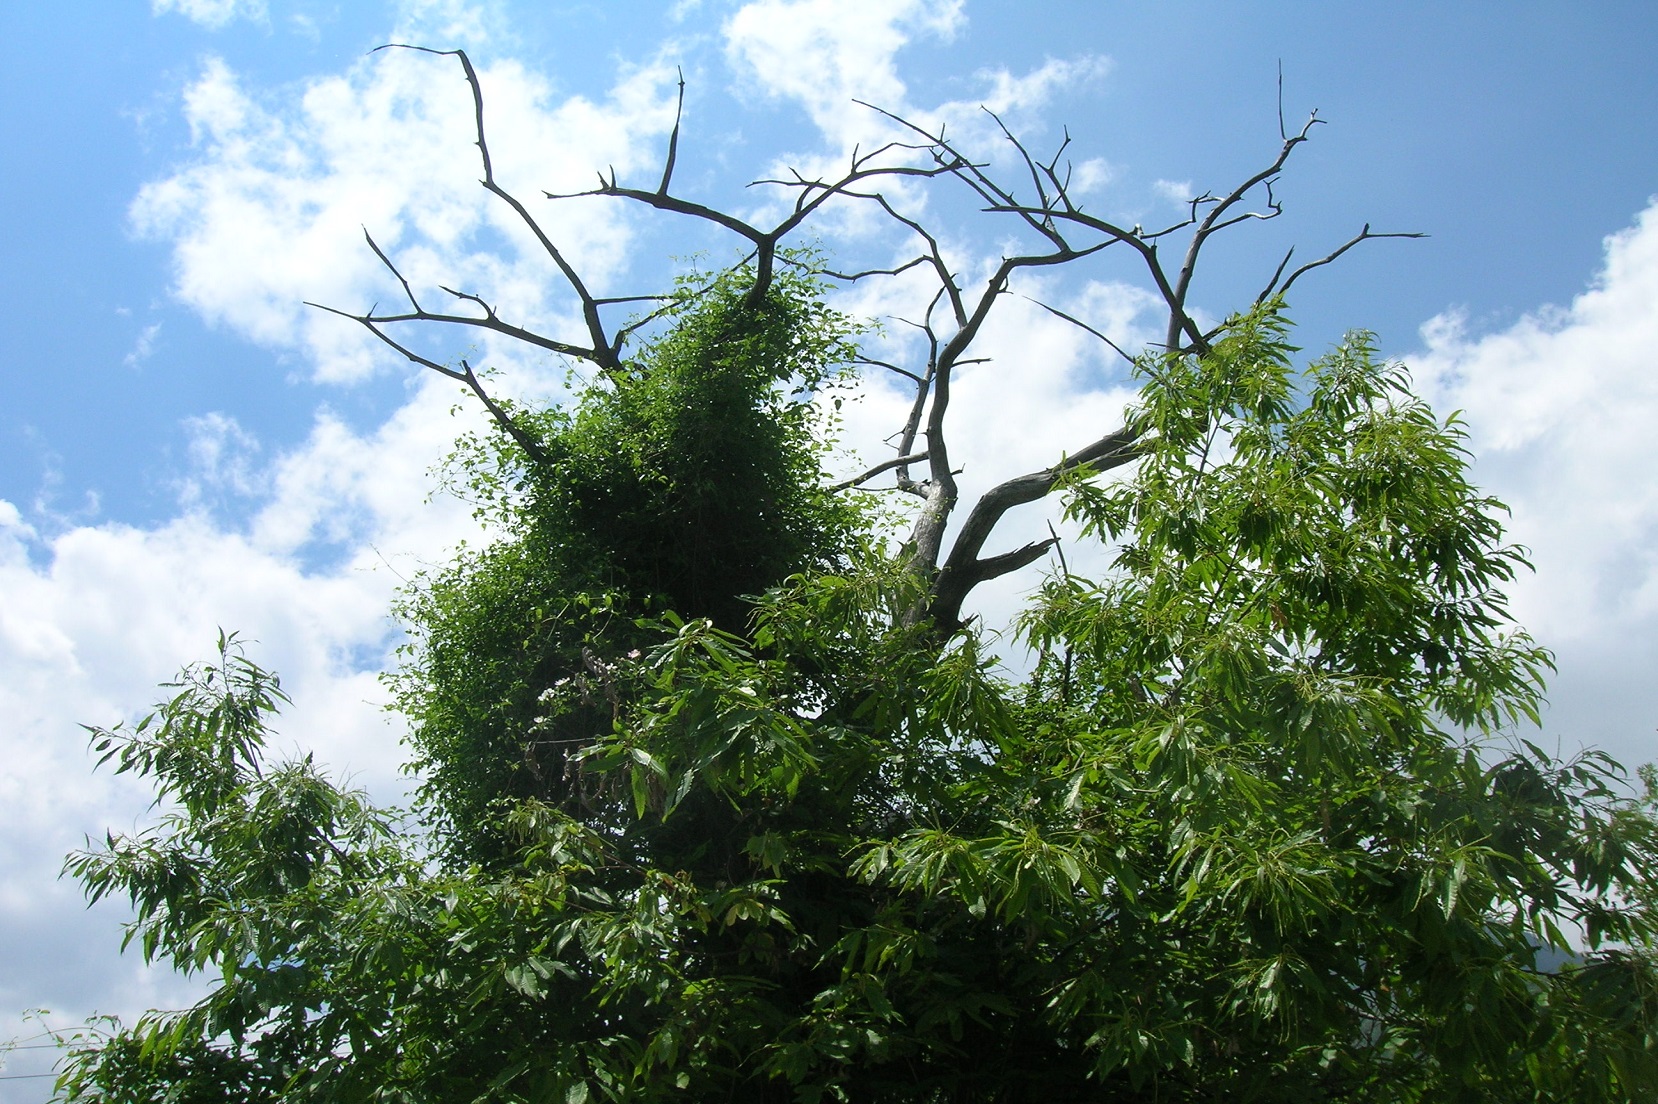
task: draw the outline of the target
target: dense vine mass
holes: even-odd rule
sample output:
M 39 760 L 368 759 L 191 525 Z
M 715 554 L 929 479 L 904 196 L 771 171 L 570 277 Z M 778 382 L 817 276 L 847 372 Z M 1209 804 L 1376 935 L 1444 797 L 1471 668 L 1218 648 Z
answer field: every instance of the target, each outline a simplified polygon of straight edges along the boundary
M 667 311 L 677 324 L 569 407 L 515 412 L 517 423 L 538 442 L 535 459 L 507 434 L 467 439 L 451 459 L 451 478 L 510 536 L 409 591 L 402 611 L 414 634 L 407 665 L 395 681 L 401 708 L 413 721 L 416 758 L 449 850 L 480 859 L 503 845 L 493 808 L 505 796 L 561 801 L 575 782 L 572 756 L 616 713 L 616 657 L 656 643 L 660 635 L 638 621 L 669 614 L 742 633 L 756 596 L 798 572 L 832 570 L 845 563 L 862 516 L 856 502 L 826 490 L 820 467 L 825 420 L 808 397 L 839 387 L 852 354 L 850 322 L 816 300 L 814 283 L 790 270 L 757 306 L 744 301 L 754 274 L 740 269 L 705 286 L 689 281 Z
M 925 253 L 957 328 L 932 339 L 891 475 L 917 502 L 907 540 L 877 497 L 825 475 L 833 392 L 853 385 L 859 325 L 830 308 L 813 258 L 776 249 L 786 227 L 745 234 L 758 255 L 718 276 L 686 279 L 631 352 L 594 324 L 593 381 L 563 408 L 529 409 L 489 397 L 471 367 L 451 371 L 491 405 L 493 432 L 460 443 L 448 472 L 502 536 L 411 585 L 400 606 L 411 640 L 393 680 L 424 788 L 413 813 L 393 813 L 264 748 L 283 691 L 229 636 L 138 726 L 93 730 L 103 760 L 150 779 L 168 814 L 159 826 L 71 858 L 90 895 L 131 897 L 143 955 L 215 978 L 201 1004 L 78 1040 L 58 1090 L 74 1101 L 1501 1101 L 1646 1099 L 1658 1090 L 1654 794 L 1628 799 L 1621 767 L 1595 754 L 1559 762 L 1515 735 L 1536 721 L 1549 655 L 1509 621 L 1502 589 L 1526 563 L 1502 538 L 1502 507 L 1470 485 L 1460 427 L 1432 413 L 1362 332 L 1311 362 L 1294 350 L 1277 279 L 1251 308 L 1205 331 L 1184 311 L 1185 280 L 1168 281 L 1169 343 L 1135 357 L 1140 394 L 1122 427 L 986 494 L 945 544 L 955 494 L 944 439 L 949 377 L 1020 264 L 1006 260 L 976 301 L 933 245 Z M 960 603 L 975 583 L 1035 562 L 1053 543 L 981 557 L 986 534 L 1008 507 L 1052 495 L 1111 566 L 1094 579 L 1054 562 L 1016 621 L 1028 673 L 1010 672 Z M 1023 205 L 939 137 L 926 139 L 927 179 L 960 180 L 1022 219 L 1062 262 L 1090 255 L 1055 228 L 1078 212 L 1060 190 Z M 601 194 L 702 218 L 664 178 L 656 193 L 606 184 Z M 888 171 L 857 163 L 846 181 L 805 186 L 797 214 Z M 1191 260 L 1237 199 L 1193 211 Z M 1171 233 L 1088 228 L 1132 249 Z M 428 315 L 410 296 L 415 320 L 489 326 L 497 318 Z

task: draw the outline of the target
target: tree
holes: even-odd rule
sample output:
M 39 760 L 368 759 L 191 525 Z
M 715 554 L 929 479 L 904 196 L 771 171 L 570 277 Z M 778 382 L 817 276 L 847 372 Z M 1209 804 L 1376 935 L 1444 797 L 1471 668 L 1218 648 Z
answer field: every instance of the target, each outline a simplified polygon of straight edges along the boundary
M 687 278 L 644 316 L 610 329 L 615 300 L 595 298 L 521 203 L 494 183 L 478 76 L 457 52 L 475 100 L 485 184 L 534 230 L 578 298 L 588 345 L 530 334 L 472 293 L 452 293 L 468 312 L 431 312 L 370 238 L 409 300 L 405 311 L 348 315 L 412 360 L 464 382 L 491 411 L 495 434 L 463 441 L 449 470 L 505 535 L 412 587 L 402 606 L 413 639 L 395 683 L 426 790 L 414 817 L 399 819 L 300 763 L 272 764 L 262 748 L 281 687 L 228 637 L 137 727 L 92 730 L 102 760 L 151 778 L 169 811 L 158 827 L 70 859 L 92 896 L 128 895 L 139 913 L 130 934 L 148 958 L 221 975 L 202 1004 L 81 1040 L 59 1086 L 69 1100 L 1509 1100 L 1645 1098 L 1658 1089 L 1654 783 L 1639 801 L 1620 796 L 1621 767 L 1594 753 L 1561 763 L 1513 734 L 1536 719 L 1549 655 L 1510 623 L 1501 589 L 1526 562 L 1502 540 L 1501 505 L 1470 486 L 1459 425 L 1432 414 L 1362 333 L 1298 366 L 1283 294 L 1372 232 L 1297 270 L 1282 262 L 1254 303 L 1217 326 L 1201 327 L 1186 307 L 1200 251 L 1221 230 L 1279 213 L 1269 186 L 1314 125 L 1285 138 L 1273 164 L 1166 229 L 1121 228 L 1074 205 L 1059 158 L 1039 162 L 1009 133 L 1036 195 L 1023 200 L 941 135 L 896 118 L 908 137 L 855 159 L 840 180 L 792 179 L 793 209 L 769 230 L 672 194 L 678 127 L 654 191 L 603 180 L 591 194 L 725 226 L 752 250 L 728 271 Z M 961 518 L 946 434 L 952 378 L 1021 270 L 1077 263 L 1112 247 L 1137 255 L 1168 310 L 1164 346 L 1130 358 L 1143 387 L 1124 424 L 983 495 Z M 918 270 L 937 277 L 917 365 L 884 364 L 916 387 L 894 458 L 838 485 L 823 474 L 829 400 L 858 360 L 856 324 L 824 304 L 828 284 Z M 984 551 L 1009 508 L 1052 496 L 1112 564 L 1097 580 L 1057 567 L 1029 600 L 1016 629 L 1033 656 L 1027 675 L 1008 674 L 963 606 L 975 586 L 1059 551 L 1058 537 L 997 555 Z M 484 374 L 423 357 L 393 332 L 408 323 L 481 328 L 593 364 L 596 378 L 567 408 L 534 411 L 491 395 Z M 882 187 L 895 179 L 960 185 L 1035 241 L 968 292 L 936 237 Z M 915 260 L 879 271 L 836 273 L 785 241 L 830 202 L 871 204 L 920 243 Z M 888 474 L 917 501 L 907 540 L 887 541 L 887 513 L 859 489 Z M 1165 272 L 1161 249 L 1185 232 L 1179 270 Z

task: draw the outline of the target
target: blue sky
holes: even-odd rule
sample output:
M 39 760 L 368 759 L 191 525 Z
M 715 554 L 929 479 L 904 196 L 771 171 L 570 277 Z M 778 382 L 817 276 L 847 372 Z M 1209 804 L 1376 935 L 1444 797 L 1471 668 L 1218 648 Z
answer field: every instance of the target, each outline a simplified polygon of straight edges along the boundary
M 1124 190 L 1156 180 L 1228 181 L 1270 147 L 1277 61 L 1285 63 L 1285 109 L 1294 120 L 1315 106 L 1329 122 L 1286 180 L 1286 237 L 1315 248 L 1365 222 L 1432 233 L 1415 247 L 1380 247 L 1310 288 L 1301 315 L 1326 331 L 1366 325 L 1403 353 L 1421 322 L 1455 303 L 1483 328 L 1502 324 L 1541 304 L 1568 302 L 1597 267 L 1601 241 L 1646 204 L 1658 159 L 1649 131 L 1658 97 L 1647 56 L 1658 14 L 1645 4 L 1273 5 L 1191 2 L 1157 4 L 1049 3 L 1038 21 L 1021 4 L 972 4 L 952 37 L 923 36 L 901 54 L 902 73 L 917 102 L 971 96 L 984 68 L 1030 71 L 1050 57 L 1106 55 L 1109 76 L 1058 97 L 1044 118 L 1071 126 L 1079 148 L 1122 165 Z M 172 511 L 171 480 L 185 448 L 180 421 L 196 413 L 257 408 L 267 447 L 301 438 L 319 400 L 355 420 L 379 418 L 399 396 L 391 387 L 315 390 L 295 383 L 292 364 L 259 371 L 271 358 L 169 298 L 169 243 L 135 237 L 128 210 L 138 189 L 192 156 L 178 97 L 209 57 L 221 57 L 253 93 L 271 95 L 354 65 L 399 22 L 395 5 L 278 2 L 212 27 L 138 4 L 108 5 L 97 20 L 67 22 L 52 5 L 8 5 L 0 21 L 10 41 L 30 44 L 4 72 L 10 169 L 0 183 L 7 219 L 5 289 L 30 320 L 0 337 L 14 379 L 0 421 L 0 496 L 20 504 L 43 496 L 55 511 L 79 518 L 155 522 Z M 664 3 L 518 5 L 493 17 L 484 55 L 520 56 L 569 93 L 606 88 L 618 63 L 642 63 L 677 39 L 710 38 L 680 51 L 704 68 L 691 96 L 714 134 L 737 119 L 749 149 L 789 149 L 807 118 L 788 101 L 733 103 L 718 65 L 719 6 L 698 5 L 673 24 Z M 1245 260 L 1258 264 L 1266 245 L 1251 240 Z
M 367 52 L 387 40 L 467 47 L 483 72 L 501 171 L 525 190 L 583 187 L 603 164 L 653 183 L 679 66 L 689 82 L 679 185 L 698 198 L 743 208 L 764 202 L 743 184 L 785 165 L 822 164 L 881 131 L 852 95 L 956 125 L 967 142 L 985 141 L 977 104 L 991 101 L 1041 151 L 1067 127 L 1095 209 L 1147 225 L 1173 216 L 1184 189 L 1227 189 L 1276 153 L 1279 63 L 1286 119 L 1325 118 L 1280 185 L 1284 218 L 1238 232 L 1213 252 L 1195 294 L 1216 317 L 1245 303 L 1288 245 L 1317 257 L 1366 224 L 1432 236 L 1372 243 L 1300 285 L 1292 303 L 1303 343 L 1318 348 L 1354 326 L 1373 329 L 1443 409 L 1464 409 L 1483 481 L 1515 506 L 1513 533 L 1533 548 L 1539 573 L 1515 587 L 1517 613 L 1561 658 L 1544 745 L 1597 742 L 1632 763 L 1658 757 L 1658 499 L 1651 425 L 1658 423 L 1658 72 L 1658 9 L 1648 3 L 1006 3 L 999 0 L 721 0 L 597 3 L 159 0 L 99 6 L 96 21 L 35 3 L 0 9 L 0 35 L 14 45 L 3 81 L 0 274 L 14 317 L 0 341 L 0 866 L 0 1008 L 51 1007 L 53 1024 L 179 998 L 178 983 L 114 960 L 119 909 L 86 910 L 54 874 L 66 849 L 145 815 L 140 792 L 91 771 L 77 722 L 108 723 L 147 704 L 155 682 L 207 648 L 218 625 L 247 631 L 299 700 L 284 735 L 390 798 L 399 794 L 397 731 L 374 680 L 397 637 L 384 612 L 399 580 L 476 532 L 457 503 L 428 499 L 431 466 L 474 413 L 450 414 L 456 392 L 395 362 L 301 299 L 357 308 L 392 294 L 359 237 L 364 224 L 433 283 L 459 273 L 555 331 L 569 319 L 539 264 L 477 195 L 464 83 L 444 59 Z M 1121 373 L 1035 312 L 991 336 L 999 367 L 962 388 L 970 481 L 1042 464 L 1126 400 Z M 577 258 L 617 291 L 659 288 L 681 256 L 732 248 L 711 235 L 596 208 L 550 216 Z M 1138 303 L 1124 271 L 1104 267 L 1042 288 L 1135 339 Z M 964 258 L 994 257 L 1002 229 L 942 194 L 926 200 Z M 849 422 L 849 443 L 876 459 L 896 398 L 877 384 Z M 487 346 L 509 390 L 551 394 L 557 367 Z M 851 220 L 825 222 L 823 240 L 841 256 L 879 256 L 884 243 Z M 45 1081 L 0 1081 L 0 1101 L 43 1099 Z M 985 597 L 987 617 L 1012 608 L 1014 586 Z M 892 304 L 862 292 L 846 305 L 879 314 Z

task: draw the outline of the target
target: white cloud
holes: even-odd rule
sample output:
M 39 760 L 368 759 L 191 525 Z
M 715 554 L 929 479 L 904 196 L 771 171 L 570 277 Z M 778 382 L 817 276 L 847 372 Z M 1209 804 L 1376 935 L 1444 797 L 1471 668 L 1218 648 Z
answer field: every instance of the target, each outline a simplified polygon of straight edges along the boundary
M 174 12 L 210 29 L 222 29 L 238 17 L 263 22 L 267 17 L 267 8 L 264 0 L 152 0 L 152 12 L 157 15 Z
M 176 296 L 209 320 L 266 345 L 304 352 L 322 379 L 353 379 L 369 372 L 380 354 L 353 324 L 301 305 L 306 298 L 353 311 L 396 300 L 398 289 L 362 240 L 364 226 L 398 262 L 430 307 L 449 306 L 439 282 L 485 295 L 508 316 L 548 329 L 569 329 L 570 304 L 558 298 L 557 271 L 512 212 L 479 187 L 471 96 L 456 59 L 392 49 L 365 59 L 345 75 L 314 80 L 295 93 L 272 98 L 248 94 L 225 61 L 210 59 L 183 99 L 199 155 L 171 175 L 145 186 L 132 205 L 131 221 L 139 235 L 173 244 Z M 498 180 L 535 207 L 535 214 L 579 271 L 618 277 L 626 270 L 626 215 L 615 205 L 583 201 L 549 204 L 538 192 L 589 187 L 596 167 L 614 165 L 621 173 L 655 155 L 653 139 L 672 124 L 667 67 L 629 69 L 601 101 L 575 95 L 556 102 L 544 80 L 511 61 L 478 67 L 487 105 L 487 131 Z
M 1191 181 L 1175 181 L 1164 179 L 1156 179 L 1152 186 L 1154 192 L 1162 198 L 1176 204 L 1188 204 L 1197 194 Z
M 136 340 L 132 349 L 123 359 L 123 363 L 128 367 L 136 367 L 151 356 L 154 350 L 155 342 L 160 333 L 161 323 L 153 323 L 143 329 Z
M 1019 77 L 1004 69 L 981 70 L 977 75 L 986 85 L 986 90 L 974 100 L 961 102 L 961 108 L 970 109 L 985 108 L 999 115 L 1029 111 L 1046 105 L 1055 93 L 1061 90 L 1080 86 L 1101 79 L 1110 72 L 1112 65 L 1110 59 L 1097 55 L 1085 55 L 1075 59 L 1048 59 L 1041 66 Z
M 1117 170 L 1105 158 L 1088 158 L 1074 165 L 1072 169 L 1069 185 L 1070 194 L 1079 197 L 1096 192 L 1112 182 L 1116 178 Z
M 391 40 L 447 48 L 477 48 L 500 37 L 508 20 L 499 2 L 480 2 L 476 0 L 400 0 L 397 26 Z
M 1658 480 L 1658 374 L 1654 361 L 1658 329 L 1658 205 L 1656 201 L 1626 230 L 1607 239 L 1605 264 L 1592 286 L 1567 307 L 1539 310 L 1501 331 L 1473 337 L 1456 313 L 1434 318 L 1423 330 L 1428 352 L 1411 362 L 1416 376 L 1442 410 L 1461 409 L 1467 421 L 1479 481 L 1512 507 L 1511 536 L 1530 548 L 1537 571 L 1513 586 L 1516 615 L 1542 642 L 1558 649 L 1560 665 L 1549 732 L 1606 745 L 1632 763 L 1658 757 L 1658 677 Z
M 192 471 L 179 485 L 180 502 L 187 507 L 201 503 L 205 492 L 221 490 L 240 496 L 251 496 L 259 490 L 263 481 L 255 465 L 260 446 L 256 437 L 245 430 L 235 418 L 220 412 L 213 412 L 206 415 L 187 418 L 184 425 L 189 441 L 188 448 Z
M 982 89 L 970 97 L 933 106 L 914 104 L 897 66 L 899 51 L 924 36 L 948 41 L 965 25 L 964 0 L 753 0 L 735 13 L 724 26 L 727 56 L 746 86 L 756 83 L 767 95 L 794 100 L 805 109 L 836 156 L 859 144 L 866 150 L 903 132 L 854 100 L 863 101 L 933 128 L 947 126 L 952 135 L 971 144 L 1001 137 L 985 109 L 1015 121 L 1048 103 L 1056 92 L 1100 78 L 1110 70 L 1110 61 L 1092 54 L 1073 59 L 1049 59 L 1028 73 L 1015 74 L 1004 68 L 986 68 L 974 74 Z
M 350 776 L 385 801 L 402 800 L 400 730 L 386 711 L 376 672 L 389 665 L 398 634 L 386 611 L 402 578 L 443 559 L 459 538 L 483 536 L 464 505 L 444 497 L 428 502 L 428 470 L 459 430 L 478 425 L 471 407 L 452 417 L 455 388 L 434 376 L 380 429 L 359 435 L 324 415 L 304 444 L 259 469 L 250 436 L 224 415 L 200 419 L 192 428 L 197 483 L 240 483 L 261 497 L 249 524 L 229 528 L 198 508 L 150 529 L 117 524 L 71 525 L 50 536 L 27 523 L 14 505 L 0 500 L 0 805 L 0 945 L 8 949 L 0 1008 L 51 1007 L 60 1026 L 99 1009 L 127 1013 L 183 999 L 192 987 L 117 957 L 119 907 L 84 913 L 76 888 L 55 879 L 63 855 L 109 828 L 126 831 L 145 818 L 149 795 L 132 780 L 94 772 L 79 723 L 108 724 L 141 712 L 182 662 L 207 656 L 219 627 L 242 631 L 256 660 L 280 673 L 296 704 L 278 723 L 277 752 L 311 751 L 338 776 Z
M 950 38 L 963 24 L 963 0 L 755 0 L 743 6 L 724 25 L 729 60 L 743 75 L 756 80 L 767 94 L 798 100 L 838 152 L 856 142 L 858 130 L 867 130 L 868 111 L 852 103 L 856 98 L 894 109 L 906 104 L 906 87 L 897 70 L 896 56 L 915 34 Z

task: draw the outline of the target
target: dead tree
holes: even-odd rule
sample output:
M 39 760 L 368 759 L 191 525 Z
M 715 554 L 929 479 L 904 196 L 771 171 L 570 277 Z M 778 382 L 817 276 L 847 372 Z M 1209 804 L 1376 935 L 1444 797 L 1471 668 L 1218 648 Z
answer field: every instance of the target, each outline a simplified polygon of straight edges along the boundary
M 768 228 L 673 193 L 686 86 L 680 77 L 676 115 L 657 185 L 649 189 L 624 185 L 613 169 L 588 191 L 544 195 L 548 200 L 605 197 L 720 226 L 747 246 L 741 265 L 752 268 L 751 302 L 758 304 L 768 292 L 785 242 L 833 200 L 872 204 L 916 241 L 916 255 L 892 267 L 822 275 L 847 283 L 922 270 L 937 284 L 921 318 L 904 319 L 924 336 L 925 359 L 911 366 L 868 358 L 866 365 L 894 373 L 914 388 L 907 418 L 894 436 L 897 455 L 836 486 L 861 488 L 890 473 L 893 488 L 921 500 L 905 554 L 927 597 L 911 614 L 948 633 L 960 625 L 965 600 L 977 585 L 1030 565 L 1058 543 L 1055 535 L 1004 553 L 985 555 L 986 544 L 1011 508 L 1043 499 L 1079 467 L 1102 473 L 1136 458 L 1135 431 L 1125 423 L 1060 453 L 1048 467 L 1004 480 L 977 497 L 948 541 L 952 520 L 961 504 L 948 436 L 952 384 L 959 368 L 984 360 L 971 354 L 988 319 L 1023 270 L 1080 264 L 1110 249 L 1133 254 L 1163 305 L 1162 348 L 1167 355 L 1205 355 L 1220 328 L 1203 329 L 1189 309 L 1189 296 L 1203 250 L 1217 235 L 1248 222 L 1277 219 L 1284 210 L 1273 189 L 1293 153 L 1321 122 L 1315 112 L 1293 133 L 1280 122 L 1280 144 L 1272 161 L 1226 192 L 1206 192 L 1188 201 L 1182 218 L 1155 228 L 1122 225 L 1084 210 L 1072 197 L 1068 133 L 1052 157 L 1042 161 L 993 113 L 989 113 L 1029 179 L 1019 189 L 1004 183 L 944 134 L 874 105 L 862 105 L 891 122 L 902 137 L 867 152 L 854 151 L 843 174 L 833 179 L 801 175 L 757 181 L 793 193 L 786 215 Z M 489 392 L 466 359 L 451 367 L 419 354 L 394 335 L 391 328 L 423 323 L 485 330 L 614 374 L 625 372 L 627 343 L 661 314 L 659 310 L 612 327 L 610 313 L 664 300 L 664 295 L 597 297 L 524 203 L 498 183 L 486 137 L 484 96 L 476 70 L 464 51 L 394 46 L 457 59 L 472 94 L 482 187 L 515 213 L 549 257 L 578 303 L 586 331 L 586 343 L 559 341 L 508 321 L 479 294 L 445 287 L 449 310 L 425 307 L 396 264 L 365 230 L 368 245 L 402 288 L 406 307 L 357 313 L 321 306 L 357 323 L 406 359 L 465 384 L 535 465 L 549 462 L 542 447 Z M 950 265 L 933 231 L 901 210 L 882 186 L 903 178 L 966 187 L 986 215 L 1010 220 L 1030 243 L 1028 251 L 1002 256 L 987 279 L 973 287 Z M 1255 299 L 1256 306 L 1288 291 L 1300 278 L 1369 239 L 1422 237 L 1415 233 L 1377 233 L 1368 226 L 1328 254 L 1292 269 L 1293 249 L 1281 259 Z M 1090 323 L 1046 303 L 1037 305 L 1098 339 L 1129 361 L 1132 356 Z

